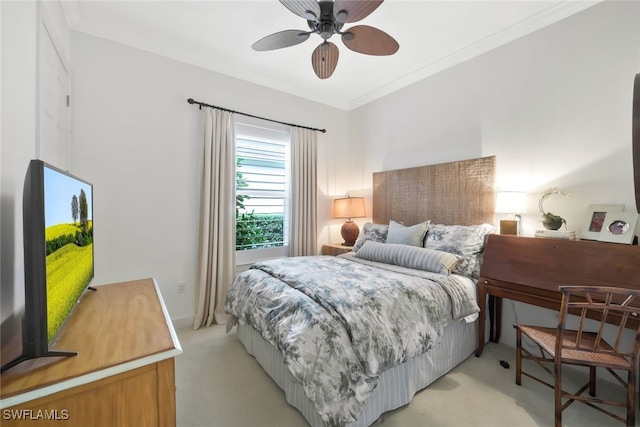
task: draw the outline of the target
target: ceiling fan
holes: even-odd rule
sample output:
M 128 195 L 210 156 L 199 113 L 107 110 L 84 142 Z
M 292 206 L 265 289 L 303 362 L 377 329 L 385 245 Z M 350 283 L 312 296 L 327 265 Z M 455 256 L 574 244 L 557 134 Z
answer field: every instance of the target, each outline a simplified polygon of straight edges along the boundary
M 285 30 L 266 36 L 253 44 L 252 48 L 257 51 L 267 51 L 297 45 L 307 40 L 311 34 L 319 34 L 323 41 L 312 53 L 312 62 L 313 70 L 320 79 L 326 79 L 332 75 L 337 65 L 339 54 L 338 47 L 328 40 L 335 34 L 340 35 L 343 42 L 348 48 L 356 52 L 371 55 L 392 55 L 399 49 L 399 45 L 395 39 L 383 31 L 367 25 L 359 25 L 351 27 L 343 31 L 344 24 L 355 22 L 363 19 L 373 12 L 385 0 L 279 0 L 285 7 L 295 14 L 306 19 L 311 31 L 295 30 Z

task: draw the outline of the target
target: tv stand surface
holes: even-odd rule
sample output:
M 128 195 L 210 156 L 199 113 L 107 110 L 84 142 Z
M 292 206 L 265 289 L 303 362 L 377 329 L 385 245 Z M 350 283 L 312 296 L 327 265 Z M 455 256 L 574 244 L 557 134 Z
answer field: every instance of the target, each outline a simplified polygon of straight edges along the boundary
M 45 366 L 40 359 L 26 361 L 2 373 L 0 377 L 0 408 L 3 414 L 2 426 L 12 426 L 38 424 L 43 425 L 42 420 L 63 421 L 65 426 L 110 425 L 133 425 L 176 426 L 174 357 L 183 353 L 156 284 L 152 278 L 114 284 L 99 286 L 99 292 L 86 293 L 65 324 L 52 350 L 72 348 L 78 352 L 77 356 L 50 361 Z
M 19 356 L 5 365 L 2 366 L 0 373 L 10 369 L 19 364 L 29 360 L 35 359 L 35 357 L 31 357 L 23 354 L 24 355 Z M 78 353 L 74 351 L 62 351 L 52 350 L 39 357 L 45 358 L 52 357 L 67 357 L 76 356 Z

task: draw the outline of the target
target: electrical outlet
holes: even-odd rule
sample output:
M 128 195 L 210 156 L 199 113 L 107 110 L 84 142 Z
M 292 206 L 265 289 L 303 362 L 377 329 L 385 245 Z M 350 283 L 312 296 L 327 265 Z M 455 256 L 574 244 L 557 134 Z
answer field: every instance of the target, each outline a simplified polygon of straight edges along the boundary
M 177 283 L 177 293 L 180 294 L 186 293 L 186 282 L 182 281 L 181 281 Z

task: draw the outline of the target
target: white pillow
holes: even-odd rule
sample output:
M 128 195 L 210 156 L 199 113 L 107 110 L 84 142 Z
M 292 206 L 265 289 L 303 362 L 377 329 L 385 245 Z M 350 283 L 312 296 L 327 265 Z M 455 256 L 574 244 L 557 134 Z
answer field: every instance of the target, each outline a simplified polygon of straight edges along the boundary
M 424 239 L 427 232 L 430 221 L 426 221 L 422 223 L 407 227 L 392 220 L 390 220 L 386 243 L 410 245 L 411 246 L 423 247 Z
M 381 243 L 372 241 L 366 241 L 355 256 L 358 258 L 420 270 L 449 275 L 453 268 L 460 262 L 462 258 L 451 253 L 400 244 Z

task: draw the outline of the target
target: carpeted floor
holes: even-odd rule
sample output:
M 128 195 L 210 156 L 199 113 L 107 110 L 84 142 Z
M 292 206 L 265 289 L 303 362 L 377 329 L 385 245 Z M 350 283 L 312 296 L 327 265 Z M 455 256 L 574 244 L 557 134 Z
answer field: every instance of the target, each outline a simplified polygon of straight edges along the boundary
M 254 358 L 248 355 L 236 336 L 235 329 L 227 335 L 224 326 L 215 326 L 195 331 L 188 329 L 177 330 L 184 353 L 176 358 L 177 422 L 179 427 L 213 426 L 217 427 L 290 426 L 307 426 L 306 421 L 297 410 L 287 404 L 282 391 L 264 372 Z M 501 344 L 489 344 L 479 359 L 473 355 L 449 373 L 417 394 L 409 405 L 383 415 L 373 426 L 378 427 L 448 426 L 499 427 L 553 426 L 553 390 L 528 378 L 523 378 L 523 386 L 515 386 L 515 348 Z M 567 426 L 618 426 L 622 424 L 580 403 L 576 403 L 563 412 L 563 424 Z M 612 398 L 622 398 L 625 392 L 622 388 L 603 381 L 597 385 Z M 510 365 L 510 369 L 501 368 L 498 360 L 506 360 Z M 565 379 L 572 380 L 570 373 L 565 372 Z

